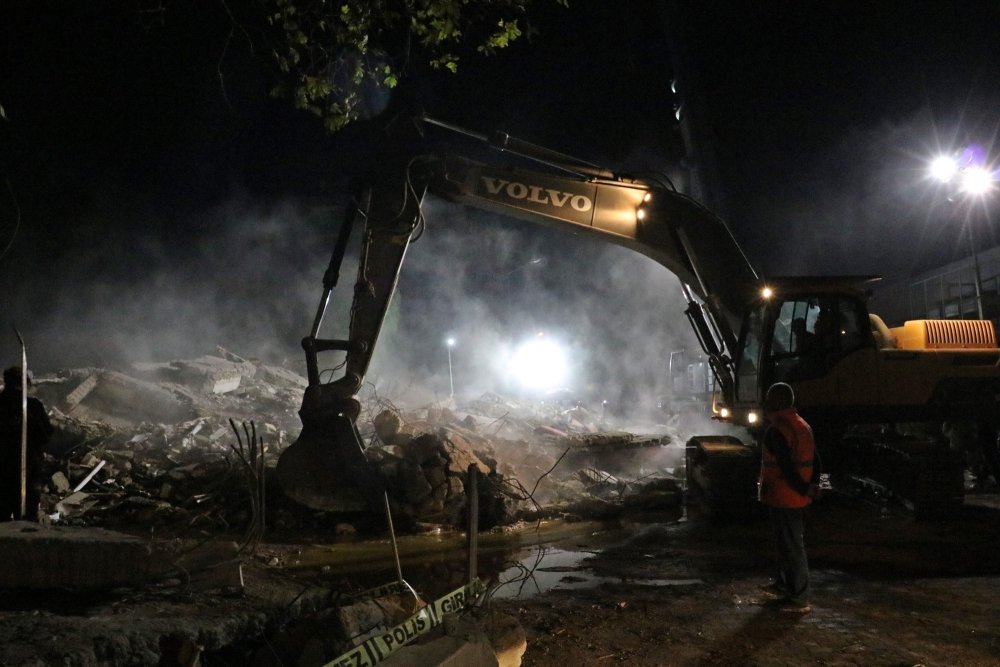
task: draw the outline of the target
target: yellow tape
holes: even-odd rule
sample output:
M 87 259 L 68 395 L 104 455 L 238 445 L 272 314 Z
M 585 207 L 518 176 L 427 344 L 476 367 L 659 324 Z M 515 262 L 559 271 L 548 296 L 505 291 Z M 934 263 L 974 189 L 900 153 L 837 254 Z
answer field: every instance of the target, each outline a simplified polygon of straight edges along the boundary
M 411 592 L 407 584 L 401 581 L 394 581 L 380 586 L 349 595 L 350 598 L 359 598 L 370 599 L 392 595 L 397 595 Z
M 455 613 L 473 603 L 484 589 L 484 583 L 477 578 L 468 584 L 434 601 L 401 623 L 370 638 L 361 644 L 322 666 L 325 667 L 373 667 L 413 640 L 441 624 L 445 615 Z

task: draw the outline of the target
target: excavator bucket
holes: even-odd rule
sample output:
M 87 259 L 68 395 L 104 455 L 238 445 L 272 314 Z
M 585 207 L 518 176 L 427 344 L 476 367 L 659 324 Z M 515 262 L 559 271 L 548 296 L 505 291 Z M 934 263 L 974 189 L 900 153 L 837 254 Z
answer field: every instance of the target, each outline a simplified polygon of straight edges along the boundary
M 278 481 L 285 493 L 296 502 L 317 510 L 342 512 L 377 511 L 383 508 L 384 486 L 367 462 L 355 424 L 348 416 L 339 415 L 314 428 L 304 428 L 299 438 L 280 455 L 277 468 Z

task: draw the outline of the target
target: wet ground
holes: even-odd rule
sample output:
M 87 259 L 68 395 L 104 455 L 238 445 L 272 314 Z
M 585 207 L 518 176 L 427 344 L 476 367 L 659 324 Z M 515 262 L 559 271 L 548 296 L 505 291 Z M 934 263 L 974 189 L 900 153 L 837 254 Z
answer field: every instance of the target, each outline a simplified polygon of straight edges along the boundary
M 526 667 L 560 665 L 842 665 L 1000 665 L 1000 620 L 997 616 L 1000 570 L 1000 494 L 972 494 L 951 518 L 938 521 L 917 521 L 907 510 L 834 493 L 809 510 L 807 542 L 812 568 L 812 613 L 792 616 L 769 609 L 759 587 L 768 580 L 772 561 L 768 525 L 760 515 L 733 521 L 711 520 L 694 507 L 674 515 L 636 516 L 613 523 L 554 521 L 480 535 L 478 574 L 497 583 L 488 605 L 517 617 L 527 635 Z M 32 599 L 0 606 L 0 626 L 7 634 L 0 656 L 0 664 L 98 664 L 66 658 L 72 644 L 89 646 L 121 633 L 136 633 L 141 612 L 150 623 L 206 624 L 217 611 L 227 628 L 237 616 L 247 618 L 247 627 L 233 631 L 249 638 L 270 624 L 246 607 L 258 594 L 214 600 L 209 607 L 186 587 L 95 601 L 60 595 L 57 599 L 76 600 L 81 609 L 50 605 L 32 610 Z M 335 544 L 319 540 L 306 544 L 262 544 L 248 573 L 263 569 L 269 579 L 277 577 L 294 600 L 305 590 L 354 590 L 395 580 L 395 563 L 391 541 L 344 538 Z M 433 533 L 398 538 L 402 573 L 425 599 L 432 599 L 464 583 L 468 565 L 463 534 Z M 41 647 L 41 641 L 60 659 L 55 662 L 23 662 L 13 653 L 24 659 Z M 230 658 L 240 653 L 218 651 L 203 656 L 202 665 L 240 664 Z M 135 664 L 135 640 L 120 660 L 101 664 Z M 284 664 L 316 664 L 297 658 Z M 115 631 L 113 618 L 125 624 Z
M 524 666 L 629 664 L 634 665 L 1000 665 L 1000 617 L 996 616 L 1000 581 L 1000 516 L 996 496 L 972 496 L 952 519 L 919 523 L 909 513 L 842 496 L 830 496 L 812 509 L 806 533 L 812 568 L 811 614 L 785 614 L 769 608 L 759 586 L 769 581 L 771 548 L 766 522 L 757 517 L 730 523 L 712 522 L 694 512 L 680 523 L 642 526 L 617 545 L 605 548 L 579 563 L 584 572 L 566 572 L 567 586 L 522 599 L 495 599 L 491 604 L 518 616 L 529 638 Z M 602 579 L 598 586 L 578 585 L 592 574 Z

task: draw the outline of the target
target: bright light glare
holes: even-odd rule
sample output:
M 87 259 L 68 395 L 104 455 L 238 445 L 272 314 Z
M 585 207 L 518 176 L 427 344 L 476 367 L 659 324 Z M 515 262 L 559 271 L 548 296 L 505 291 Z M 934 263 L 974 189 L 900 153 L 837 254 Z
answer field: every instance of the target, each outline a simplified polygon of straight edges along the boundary
M 973 166 L 962 171 L 962 191 L 972 194 L 983 194 L 989 190 L 992 186 L 992 176 L 985 168 Z
M 766 299 L 770 299 L 773 295 L 773 290 L 769 287 L 764 287 L 761 292 L 763 298 Z
M 523 386 L 530 389 L 541 390 L 552 389 L 563 385 L 567 374 L 567 365 L 564 351 L 555 343 L 547 339 L 539 338 L 528 341 L 520 346 L 515 352 L 511 360 L 509 369 Z
M 641 208 L 637 210 L 636 215 L 637 219 L 641 221 L 645 219 L 646 215 L 646 210 Z
M 755 424 L 758 420 L 758 416 L 756 412 L 749 412 L 747 416 L 747 420 L 749 424 Z
M 946 156 L 941 156 L 932 161 L 930 168 L 930 173 L 933 178 L 941 182 L 946 183 L 950 182 L 958 172 L 958 163 L 952 157 Z
M 449 338 L 446 340 L 446 344 L 450 347 L 454 346 L 456 342 L 454 338 Z

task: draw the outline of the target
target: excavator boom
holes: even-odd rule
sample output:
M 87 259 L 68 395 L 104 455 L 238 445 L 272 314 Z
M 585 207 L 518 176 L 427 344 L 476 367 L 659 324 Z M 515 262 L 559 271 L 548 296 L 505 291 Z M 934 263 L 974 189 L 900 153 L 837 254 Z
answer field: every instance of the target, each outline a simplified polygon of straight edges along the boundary
M 353 425 L 360 408 L 355 395 L 361 387 L 411 239 L 423 220 L 420 204 L 427 193 L 458 203 L 546 225 L 588 233 L 646 255 L 677 275 L 689 300 L 688 315 L 713 361 L 712 365 L 724 388 L 733 386 L 731 359 L 740 322 L 758 277 L 722 220 L 693 200 L 663 186 L 658 180 L 621 176 L 589 163 L 500 134 L 492 138 L 424 117 L 413 123 L 395 123 L 395 127 L 422 129 L 427 122 L 457 132 L 504 152 L 509 152 L 543 165 L 545 170 L 491 165 L 451 153 L 428 152 L 422 144 L 416 152 L 391 152 L 353 200 L 324 281 L 324 291 L 311 334 L 304 339 L 309 383 L 300 412 L 304 431 L 279 462 L 279 477 L 287 493 L 308 505 L 324 509 L 326 475 L 318 478 L 316 461 L 295 455 L 296 448 L 334 457 L 321 466 L 355 470 L 355 480 L 363 463 Z M 323 339 L 319 335 L 328 298 L 336 280 L 346 244 L 346 234 L 361 226 L 362 242 L 347 341 Z M 330 349 L 346 353 L 343 377 L 322 384 L 317 354 Z M 329 442 L 329 433 L 347 434 L 348 444 Z M 411 138 L 397 141 L 397 145 L 413 145 Z M 695 304 L 692 293 L 702 300 Z

